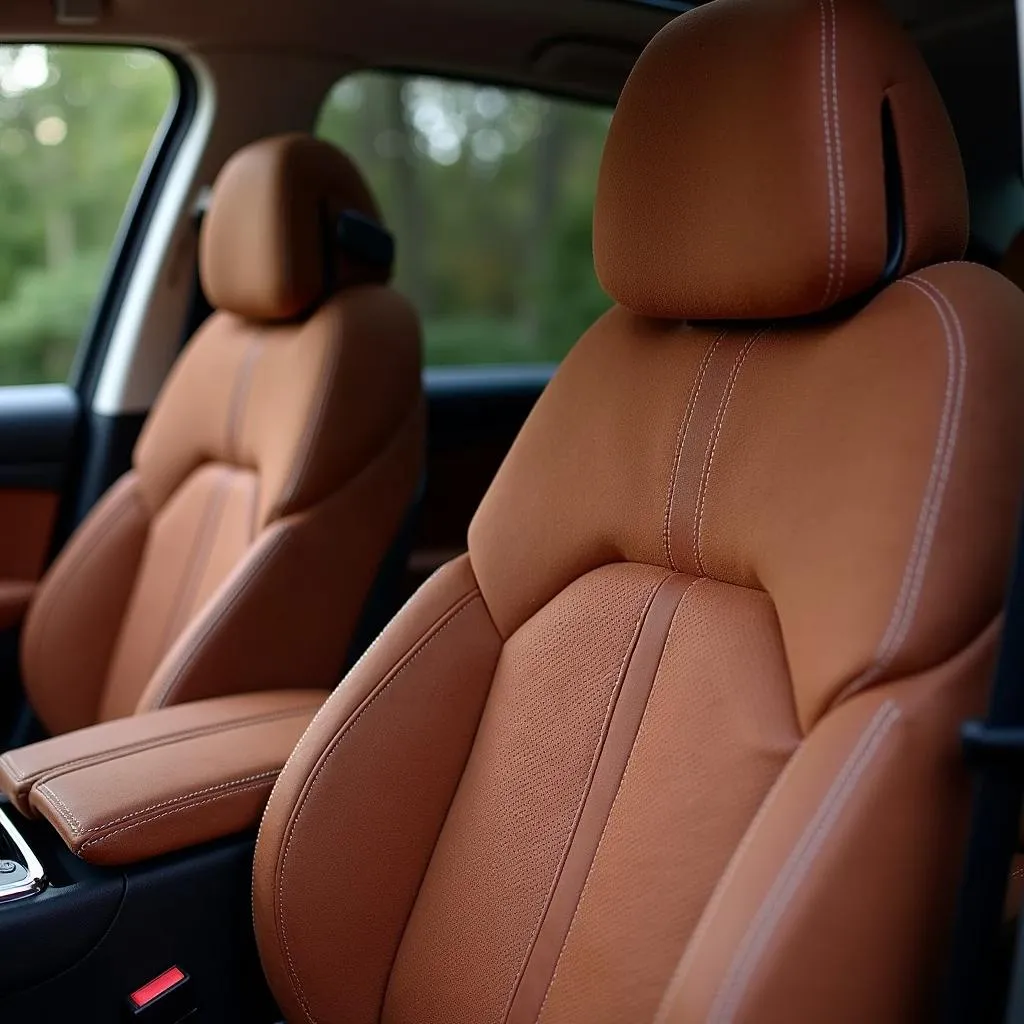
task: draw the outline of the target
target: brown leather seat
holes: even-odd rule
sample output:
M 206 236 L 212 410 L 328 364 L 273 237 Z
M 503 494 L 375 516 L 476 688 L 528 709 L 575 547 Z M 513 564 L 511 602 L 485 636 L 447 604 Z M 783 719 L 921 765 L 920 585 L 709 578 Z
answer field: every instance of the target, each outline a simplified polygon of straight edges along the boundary
M 889 19 L 864 0 L 717 0 L 676 20 L 650 43 L 623 91 L 603 156 L 594 225 L 597 273 L 618 304 L 581 338 L 540 400 L 473 520 L 467 554 L 436 573 L 321 708 L 277 782 L 261 827 L 254 873 L 254 918 L 266 974 L 288 1020 L 369 1024 L 902 1021 L 924 1017 L 943 965 L 970 789 L 958 750 L 958 723 L 982 707 L 998 635 L 1024 452 L 1024 296 L 992 270 L 956 262 L 968 236 L 964 180 L 952 129 L 921 58 Z
M 409 305 L 385 283 L 389 273 L 340 249 L 333 227 L 344 210 L 378 218 L 376 205 L 357 170 L 343 154 L 324 143 L 296 134 L 259 141 L 235 154 L 219 176 L 202 230 L 200 258 L 203 287 L 216 311 L 188 344 L 163 388 L 134 451 L 132 468 L 101 500 L 43 580 L 26 622 L 22 647 L 23 678 L 33 707 L 52 734 L 201 697 L 269 688 L 330 688 L 338 677 L 369 587 L 414 493 L 422 468 L 423 413 L 419 321 Z

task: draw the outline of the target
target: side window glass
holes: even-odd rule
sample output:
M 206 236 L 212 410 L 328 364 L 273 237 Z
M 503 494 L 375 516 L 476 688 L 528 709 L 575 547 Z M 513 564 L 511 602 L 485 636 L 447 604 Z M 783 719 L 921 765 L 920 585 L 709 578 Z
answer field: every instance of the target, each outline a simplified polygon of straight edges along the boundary
M 121 220 L 148 150 L 177 94 L 177 76 L 166 58 L 146 50 L 78 45 L 1 45 L 0 50 L 0 194 L 5 198 L 0 210 L 0 385 L 65 381 L 101 285 Z
M 397 286 L 414 301 L 424 320 L 427 365 L 552 363 L 560 360 L 585 328 L 611 304 L 593 275 L 591 224 L 599 162 L 610 119 L 610 110 L 501 88 L 373 72 L 347 77 L 330 92 L 319 115 L 317 134 L 351 152 L 370 181 L 398 243 Z

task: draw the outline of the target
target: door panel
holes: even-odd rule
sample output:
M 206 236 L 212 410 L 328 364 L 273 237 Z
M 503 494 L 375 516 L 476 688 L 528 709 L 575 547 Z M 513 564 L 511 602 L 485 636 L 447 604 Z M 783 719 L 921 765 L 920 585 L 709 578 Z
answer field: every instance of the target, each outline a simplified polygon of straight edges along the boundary
M 22 699 L 17 654 L 18 629 L 50 557 L 63 494 L 75 459 L 81 406 L 75 391 L 64 385 L 25 385 L 0 388 L 0 750 L 7 748 L 21 712 Z
M 428 434 L 426 482 L 411 553 L 406 584 L 406 597 L 442 564 L 465 550 L 468 525 L 479 503 L 552 372 L 551 366 L 525 366 L 521 367 L 433 368 L 425 370 L 424 383 L 428 405 Z

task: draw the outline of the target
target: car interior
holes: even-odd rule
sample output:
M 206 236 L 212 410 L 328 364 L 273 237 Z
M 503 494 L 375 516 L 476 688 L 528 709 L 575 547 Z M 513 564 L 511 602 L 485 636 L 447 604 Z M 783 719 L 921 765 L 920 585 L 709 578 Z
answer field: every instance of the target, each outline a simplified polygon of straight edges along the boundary
M 1024 1022 L 1024 842 L 1024 183 L 1020 17 L 1012 0 L 379 0 L 250 0 L 9 0 L 0 12 L 0 568 L 0 1021 L 333 1022 L 340 1024 L 689 1024 L 693 1022 Z

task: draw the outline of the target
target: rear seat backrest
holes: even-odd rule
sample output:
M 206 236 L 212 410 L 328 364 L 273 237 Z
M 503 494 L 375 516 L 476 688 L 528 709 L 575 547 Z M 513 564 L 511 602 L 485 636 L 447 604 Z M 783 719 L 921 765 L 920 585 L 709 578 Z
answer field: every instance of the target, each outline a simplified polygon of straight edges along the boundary
M 158 398 L 134 452 L 133 469 L 111 489 L 73 538 L 42 583 L 26 624 L 22 652 L 25 683 L 34 708 L 52 733 L 175 703 L 232 692 L 287 687 L 330 688 L 338 677 L 368 590 L 418 484 L 422 468 L 423 424 L 418 319 L 406 301 L 385 284 L 391 268 L 367 263 L 338 244 L 337 219 L 346 210 L 377 219 L 377 207 L 353 164 L 333 147 L 300 134 L 256 142 L 231 158 L 218 179 L 202 230 L 200 259 L 203 287 L 216 311 L 189 342 Z

